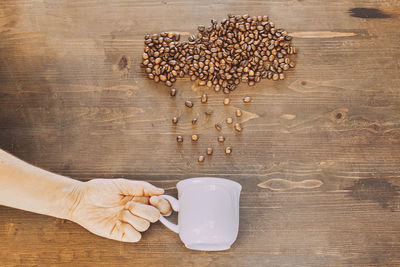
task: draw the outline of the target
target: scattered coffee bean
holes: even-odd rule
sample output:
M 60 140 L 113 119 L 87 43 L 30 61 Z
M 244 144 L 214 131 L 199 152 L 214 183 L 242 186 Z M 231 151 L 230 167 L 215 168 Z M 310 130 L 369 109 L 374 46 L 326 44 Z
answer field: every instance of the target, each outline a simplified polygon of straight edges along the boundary
M 205 158 L 203 155 L 200 155 L 198 158 L 198 162 L 204 162 Z
M 173 117 L 172 119 L 172 123 L 175 124 L 179 123 L 178 122 L 178 118 L 177 117 Z
M 185 101 L 185 106 L 189 108 L 192 108 L 193 106 L 193 102 L 189 100 Z
M 199 139 L 198 135 L 192 135 L 191 137 L 192 141 L 196 141 L 195 142 L 199 140 Z
M 207 94 L 203 94 L 201 97 L 201 103 L 206 103 L 208 99 L 208 98 Z
M 217 140 L 219 141 L 217 142 L 223 143 L 225 141 L 225 137 L 223 136 L 219 136 Z
M 208 155 L 212 155 L 213 153 L 213 148 L 210 147 L 206 149 L 206 154 Z
M 233 119 L 231 117 L 227 117 L 229 118 L 226 118 L 226 123 L 228 124 L 232 124 L 233 123 Z
M 204 112 L 206 113 L 205 114 L 208 116 L 212 115 L 213 114 L 213 110 L 208 110 Z
M 215 128 L 219 131 L 223 130 L 222 129 L 222 127 L 220 123 L 216 123 L 218 124 L 215 124 Z
M 225 106 L 226 105 L 229 105 L 230 103 L 230 98 L 226 97 L 223 102 Z
M 229 146 L 225 148 L 225 152 L 228 156 L 229 155 L 232 153 L 232 148 Z
M 240 123 L 235 123 L 234 126 L 235 130 L 239 132 L 241 132 L 243 128 L 242 127 Z
M 176 94 L 176 89 L 175 88 L 171 88 L 170 92 L 170 96 L 175 96 Z
M 178 137 L 177 135 L 177 141 L 178 143 L 182 143 L 183 141 L 183 137 L 179 135 Z
M 198 119 L 196 117 L 192 119 L 192 124 L 195 125 L 197 123 Z
M 248 96 L 247 96 L 243 98 L 243 102 L 246 103 L 250 103 L 252 100 L 252 98 Z
M 242 111 L 239 109 L 237 109 L 235 113 L 237 117 L 241 117 L 242 115 Z

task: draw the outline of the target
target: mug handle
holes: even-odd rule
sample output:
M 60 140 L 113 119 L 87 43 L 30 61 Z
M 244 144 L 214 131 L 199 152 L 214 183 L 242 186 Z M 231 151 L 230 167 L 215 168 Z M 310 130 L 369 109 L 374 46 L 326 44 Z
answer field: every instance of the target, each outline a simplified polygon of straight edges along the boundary
M 160 215 L 160 222 L 169 229 L 176 233 L 179 233 L 179 228 L 177 224 L 172 223 L 165 218 L 164 216 Z M 179 210 L 179 201 L 175 198 L 171 196 L 167 195 L 160 195 L 159 197 L 164 199 L 170 202 L 172 209 L 176 212 L 180 211 Z

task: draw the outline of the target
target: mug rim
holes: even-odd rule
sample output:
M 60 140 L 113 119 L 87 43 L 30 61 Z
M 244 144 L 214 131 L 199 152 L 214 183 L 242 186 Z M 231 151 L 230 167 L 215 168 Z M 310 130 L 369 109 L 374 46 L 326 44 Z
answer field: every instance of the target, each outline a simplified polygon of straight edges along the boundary
M 237 182 L 229 179 L 216 177 L 192 177 L 194 178 L 190 178 L 182 180 L 177 183 L 177 187 L 178 189 L 182 186 L 189 184 L 198 183 L 204 184 L 205 183 L 209 184 L 212 183 L 216 183 L 223 184 L 236 187 L 240 192 L 242 189 L 242 185 Z

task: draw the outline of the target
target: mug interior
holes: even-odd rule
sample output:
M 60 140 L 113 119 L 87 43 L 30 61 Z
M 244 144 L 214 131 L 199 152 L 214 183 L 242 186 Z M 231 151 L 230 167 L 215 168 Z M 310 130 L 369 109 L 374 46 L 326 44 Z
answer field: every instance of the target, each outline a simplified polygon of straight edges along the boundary
M 223 178 L 211 177 L 194 177 L 196 178 L 191 178 L 183 180 L 177 183 L 177 188 L 178 190 L 188 185 L 199 184 L 220 184 L 231 187 L 235 188 L 240 191 L 241 191 L 242 187 L 240 184 L 232 180 L 227 179 Z

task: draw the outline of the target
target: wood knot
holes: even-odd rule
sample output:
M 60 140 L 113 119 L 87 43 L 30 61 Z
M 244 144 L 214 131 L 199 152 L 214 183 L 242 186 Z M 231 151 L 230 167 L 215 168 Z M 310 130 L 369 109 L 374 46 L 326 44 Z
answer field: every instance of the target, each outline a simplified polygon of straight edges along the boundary
M 118 63 L 118 67 L 120 71 L 121 71 L 127 68 L 128 66 L 128 60 L 126 56 L 124 54 L 120 59 Z
M 292 120 L 296 118 L 296 115 L 292 114 L 282 114 L 280 117 L 285 120 Z
M 335 110 L 334 110 L 330 113 L 330 117 L 331 121 L 335 122 L 336 123 L 340 123 L 346 119 L 346 115 L 348 111 L 348 109 L 346 108 L 340 108 Z
M 278 178 L 274 178 L 258 184 L 257 186 L 259 187 L 268 189 L 272 191 L 285 191 L 294 189 L 299 188 L 308 189 L 312 189 L 321 187 L 323 184 L 323 182 L 319 180 L 314 179 L 304 180 L 299 182 L 282 179 Z
M 392 17 L 390 15 L 385 13 L 378 9 L 374 8 L 353 8 L 349 10 L 350 16 L 360 18 L 388 18 Z

